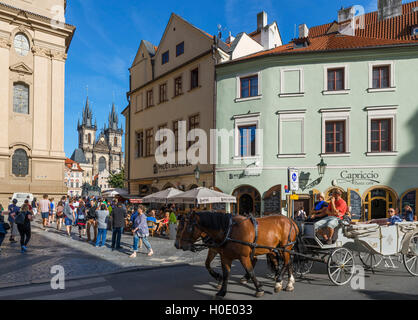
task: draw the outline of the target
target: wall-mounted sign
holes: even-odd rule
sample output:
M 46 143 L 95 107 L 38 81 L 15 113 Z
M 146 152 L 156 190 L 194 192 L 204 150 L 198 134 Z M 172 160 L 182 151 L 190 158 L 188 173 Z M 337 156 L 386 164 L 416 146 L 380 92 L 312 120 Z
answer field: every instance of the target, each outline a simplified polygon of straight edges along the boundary
M 161 172 L 175 171 L 181 168 L 191 167 L 192 165 L 192 164 L 188 162 L 185 164 L 178 164 L 180 163 L 172 164 L 163 164 L 165 165 L 154 164 L 153 168 L 154 174 L 157 174 Z
M 299 189 L 299 172 L 298 170 L 293 168 L 289 168 L 288 171 L 288 175 L 290 190 L 293 191 L 298 191 Z
M 373 171 L 366 172 L 362 171 L 358 172 L 353 172 L 346 170 L 345 170 L 340 173 L 340 179 L 337 180 L 337 183 L 340 184 L 349 183 L 353 185 L 367 185 L 380 184 L 379 178 L 380 178 L 379 174 Z

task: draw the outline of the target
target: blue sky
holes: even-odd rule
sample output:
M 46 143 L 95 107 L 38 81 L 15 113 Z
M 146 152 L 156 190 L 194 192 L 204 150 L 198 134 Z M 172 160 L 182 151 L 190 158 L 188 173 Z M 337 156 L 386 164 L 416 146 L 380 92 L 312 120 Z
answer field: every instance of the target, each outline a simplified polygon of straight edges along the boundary
M 181 16 L 193 24 L 211 34 L 217 34 L 219 25 L 221 25 L 225 38 L 230 30 L 234 36 L 241 31 L 252 32 L 256 27 L 256 14 L 264 9 L 268 14 L 269 23 L 277 20 L 284 43 L 294 38 L 295 26 L 305 22 L 309 27 L 330 22 L 337 19 L 337 11 L 343 6 L 362 5 L 367 13 L 377 9 L 377 0 L 301 0 L 286 1 L 282 0 L 246 0 L 178 1 L 162 0 L 158 1 L 122 0 L 69 0 L 67 6 L 67 23 L 75 25 L 77 29 L 69 51 L 66 67 L 65 132 L 65 152 L 69 158 L 78 144 L 76 127 L 84 106 L 87 92 L 87 85 L 94 115 L 97 119 L 98 127 L 102 128 L 107 121 L 113 98 L 119 115 L 119 121 L 124 125 L 124 118 L 120 113 L 127 105 L 126 93 L 129 88 L 129 68 L 132 63 L 141 40 L 145 39 L 158 46 L 167 23 L 172 12 Z

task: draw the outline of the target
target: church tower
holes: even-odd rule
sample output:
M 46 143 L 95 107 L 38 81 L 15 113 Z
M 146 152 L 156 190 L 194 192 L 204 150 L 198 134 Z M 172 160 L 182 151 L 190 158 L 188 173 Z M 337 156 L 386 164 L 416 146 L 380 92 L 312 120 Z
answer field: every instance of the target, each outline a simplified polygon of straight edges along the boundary
M 77 128 L 79 135 L 79 148 L 83 151 L 87 161 L 87 163 L 92 163 L 93 155 L 93 149 L 95 141 L 96 133 L 97 129 L 97 125 L 96 121 L 93 125 L 93 115 L 90 106 L 89 98 L 87 97 L 85 106 L 83 110 L 82 119 L 82 123 L 79 122 Z
M 118 171 L 122 168 L 123 164 L 122 147 L 122 141 L 123 129 L 119 125 L 118 116 L 115 109 L 115 104 L 113 103 L 111 112 L 108 119 L 108 128 L 106 128 L 104 132 L 106 137 L 107 143 L 110 149 L 109 166 L 110 172 Z

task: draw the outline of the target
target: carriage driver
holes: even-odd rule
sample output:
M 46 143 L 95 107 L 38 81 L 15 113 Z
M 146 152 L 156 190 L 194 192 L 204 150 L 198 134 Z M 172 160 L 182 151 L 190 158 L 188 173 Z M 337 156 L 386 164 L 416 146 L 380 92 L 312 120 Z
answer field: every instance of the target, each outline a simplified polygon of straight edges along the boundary
M 343 219 L 348 210 L 347 204 L 344 199 L 341 198 L 342 194 L 340 190 L 334 189 L 332 192 L 332 197 L 329 205 L 326 211 L 315 216 L 315 218 L 326 217 L 315 223 L 315 230 L 318 230 L 317 235 L 322 236 L 327 244 L 332 244 L 332 239 L 334 234 L 334 230 L 339 224 L 339 220 Z

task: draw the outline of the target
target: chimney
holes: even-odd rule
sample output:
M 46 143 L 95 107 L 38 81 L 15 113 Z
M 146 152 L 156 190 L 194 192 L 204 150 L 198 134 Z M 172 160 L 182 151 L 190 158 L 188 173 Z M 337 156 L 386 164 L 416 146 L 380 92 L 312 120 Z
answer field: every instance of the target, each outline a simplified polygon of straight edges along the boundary
M 338 12 L 338 23 L 347 22 L 345 21 L 351 20 L 353 19 L 355 14 L 355 10 L 353 6 L 348 8 L 344 8 L 342 7 Z
M 226 40 L 225 43 L 228 44 L 232 43 L 235 39 L 235 37 L 233 37 L 231 32 L 229 32 L 229 36 Z
M 307 38 L 309 35 L 309 29 L 306 24 L 302 24 L 300 25 L 299 26 L 299 38 Z
M 355 34 L 355 17 L 356 11 L 354 6 L 348 8 L 344 8 L 342 7 L 338 12 L 338 24 L 339 24 L 338 28 L 339 28 L 338 32 L 345 35 L 354 36 Z
M 261 31 L 264 27 L 266 27 L 268 23 L 268 20 L 267 13 L 263 11 L 258 14 L 257 15 L 257 31 Z
M 402 0 L 378 0 L 378 19 L 380 20 L 384 20 L 402 15 Z

